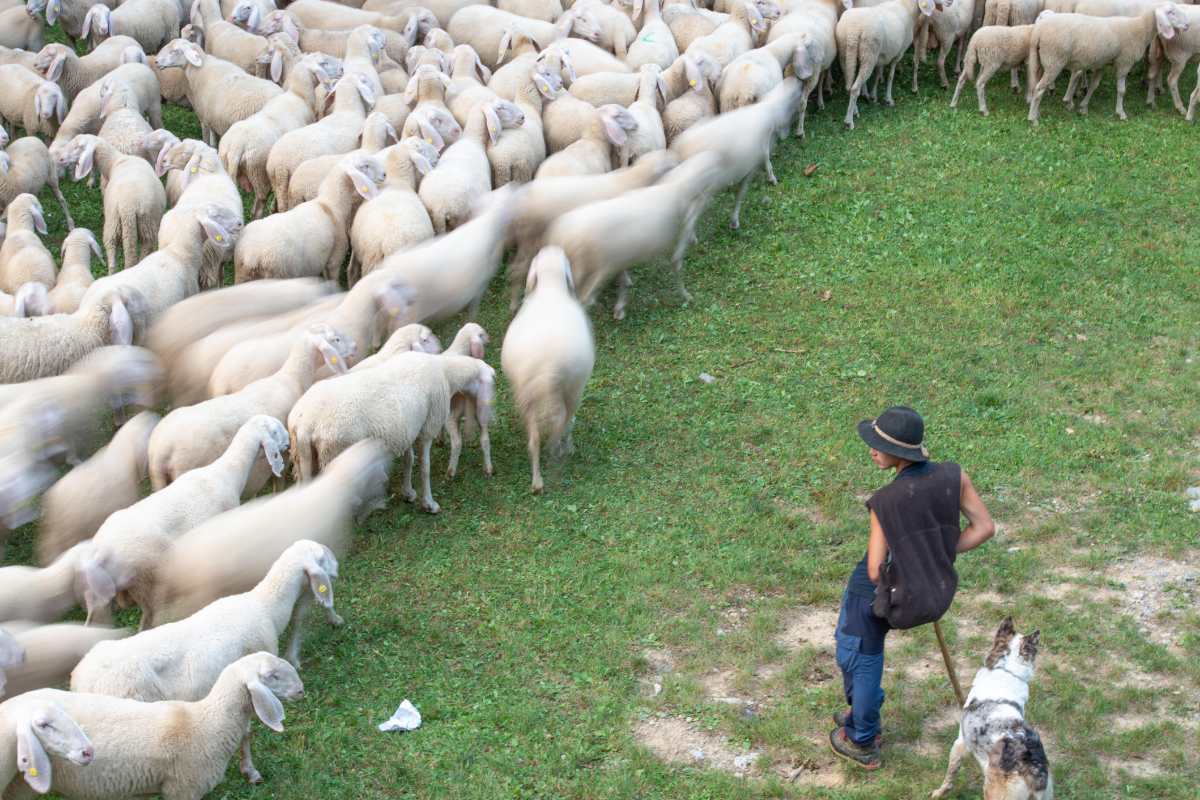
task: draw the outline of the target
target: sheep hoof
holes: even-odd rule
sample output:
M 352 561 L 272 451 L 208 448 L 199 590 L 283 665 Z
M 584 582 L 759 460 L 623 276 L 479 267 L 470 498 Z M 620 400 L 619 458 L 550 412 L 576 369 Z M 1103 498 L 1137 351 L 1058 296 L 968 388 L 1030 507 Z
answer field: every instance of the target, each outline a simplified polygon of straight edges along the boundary
M 422 510 L 431 514 L 436 514 L 440 512 L 440 507 L 435 500 L 430 499 L 426 502 L 422 502 Z
M 531 492 L 536 495 L 539 495 L 543 493 L 543 484 L 540 482 L 534 482 L 531 487 Z
M 617 307 L 619 308 L 614 308 L 613 315 L 613 319 L 617 321 L 622 321 L 625 317 L 625 312 L 624 308 Z
M 414 503 L 417 499 L 418 496 L 415 490 L 409 489 L 402 491 L 402 495 L 405 501 L 409 503 Z
M 263 778 L 256 768 L 251 767 L 247 769 L 242 770 L 248 782 L 254 786 L 263 782 Z
M 492 477 L 494 474 L 494 469 L 491 464 L 484 467 L 484 474 L 488 477 Z
M 448 468 L 446 472 L 446 476 L 448 480 L 454 479 L 456 475 L 456 468 Z

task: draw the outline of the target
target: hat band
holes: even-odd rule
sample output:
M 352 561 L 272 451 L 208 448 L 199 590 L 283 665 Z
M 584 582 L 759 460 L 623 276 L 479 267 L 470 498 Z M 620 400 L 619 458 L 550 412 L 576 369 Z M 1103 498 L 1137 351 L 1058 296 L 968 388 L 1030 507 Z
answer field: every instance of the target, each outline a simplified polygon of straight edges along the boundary
M 919 449 L 924 457 L 928 457 L 929 453 L 923 444 L 910 444 L 897 439 L 887 434 L 873 420 L 872 425 L 873 430 L 882 438 L 889 443 L 901 447 L 909 449 Z

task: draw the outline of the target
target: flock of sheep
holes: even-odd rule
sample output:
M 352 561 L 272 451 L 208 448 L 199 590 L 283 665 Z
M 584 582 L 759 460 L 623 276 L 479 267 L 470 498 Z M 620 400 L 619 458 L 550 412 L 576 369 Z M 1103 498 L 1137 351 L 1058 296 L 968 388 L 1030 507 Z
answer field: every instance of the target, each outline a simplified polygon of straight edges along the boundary
M 633 267 L 667 258 L 684 301 L 683 262 L 699 216 L 716 191 L 737 184 L 732 226 L 760 166 L 773 183 L 772 146 L 791 130 L 802 137 L 810 96 L 823 108 L 837 55 L 849 94 L 846 124 L 853 128 L 860 94 L 874 98 L 887 71 L 886 103 L 900 58 L 916 43 L 914 68 L 934 40 L 943 85 L 953 43 L 963 66 L 953 102 L 977 67 L 981 111 L 986 81 L 999 69 L 1029 68 L 1030 118 L 1062 69 L 1070 70 L 1067 101 L 1086 78 L 1083 111 L 1107 63 L 1117 66 L 1119 115 L 1128 70 L 1148 53 L 1151 101 L 1166 59 L 1175 106 L 1185 113 L 1177 80 L 1200 43 L 1192 9 L 1153 0 L 871 0 L 844 9 L 840 0 L 718 0 L 711 10 L 686 2 L 561 0 L 367 0 L 361 4 L 298 0 L 279 10 L 271 0 L 129 0 L 114 6 L 89 0 L 0 0 L 0 451 L 0 550 L 9 531 L 40 516 L 36 567 L 0 568 L 0 697 L 0 789 L 6 797 L 52 789 L 65 797 L 200 797 L 214 787 L 240 748 L 242 773 L 258 782 L 249 747 L 252 716 L 281 731 L 283 701 L 298 698 L 301 619 L 314 602 L 334 625 L 333 582 L 354 521 L 387 504 L 391 462 L 405 457 L 400 494 L 433 514 L 430 447 L 444 433 L 450 444 L 448 476 L 455 476 L 464 436 L 477 433 L 485 473 L 492 474 L 489 433 L 497 375 L 484 360 L 489 335 L 469 320 L 444 351 L 426 324 L 475 313 L 506 254 L 512 320 L 502 341 L 501 364 L 527 435 L 533 491 L 542 491 L 541 451 L 562 457 L 595 356 L 586 306 L 615 283 L 615 318 L 625 315 Z M 101 186 L 104 229 L 100 240 L 74 223 L 58 182 L 64 172 Z M 56 263 L 42 240 L 48 229 L 38 195 L 49 188 L 72 229 Z M 162 103 L 190 106 L 202 125 L 203 140 L 181 139 L 162 127 Z M 114 605 L 141 609 L 139 633 L 108 626 Z M 42 42 L 47 23 L 90 52 Z M 87 610 L 85 625 L 61 622 L 76 606 Z M 92 256 L 107 263 L 108 275 L 93 280 Z M 274 654 L 290 627 L 285 661 Z M 235 285 L 221 286 L 230 261 Z M 254 199 L 247 223 L 242 194 Z

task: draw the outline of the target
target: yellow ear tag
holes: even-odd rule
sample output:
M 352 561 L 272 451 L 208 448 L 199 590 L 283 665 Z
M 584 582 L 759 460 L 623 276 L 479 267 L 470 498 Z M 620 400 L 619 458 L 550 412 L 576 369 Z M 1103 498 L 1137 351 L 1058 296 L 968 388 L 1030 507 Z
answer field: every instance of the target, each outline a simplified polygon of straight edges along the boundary
M 322 584 L 318 586 L 318 592 L 323 594 L 327 592 L 327 586 L 324 584 Z
M 30 767 L 27 774 L 31 777 L 37 777 L 39 773 L 38 769 L 35 767 Z
M 193 175 L 194 174 L 198 173 L 198 168 L 196 167 L 192 167 L 190 171 Z
M 692 88 L 696 87 L 697 83 L 697 81 L 693 79 L 689 80 L 689 86 Z
M 339 361 L 338 357 L 336 356 L 331 356 L 330 359 L 330 363 L 335 365 L 340 362 Z M 322 587 L 321 591 L 324 591 L 324 588 Z
M 432 139 L 430 138 L 426 138 L 426 143 L 430 145 L 432 145 Z
M 223 236 L 218 234 L 215 238 L 215 241 L 219 242 L 223 242 Z

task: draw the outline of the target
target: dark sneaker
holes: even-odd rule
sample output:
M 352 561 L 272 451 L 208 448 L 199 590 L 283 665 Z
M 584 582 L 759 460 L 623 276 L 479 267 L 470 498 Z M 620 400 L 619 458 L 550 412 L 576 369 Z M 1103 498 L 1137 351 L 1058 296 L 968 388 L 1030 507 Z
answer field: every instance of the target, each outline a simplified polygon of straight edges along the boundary
M 848 725 L 851 719 L 852 711 L 848 709 L 845 711 L 839 712 L 835 712 L 832 716 L 833 721 L 840 727 L 844 728 Z M 881 731 L 875 738 L 875 747 L 883 747 L 883 737 Z
M 844 727 L 839 727 L 830 732 L 830 744 L 834 753 L 868 770 L 877 770 L 882 764 L 880 751 L 877 746 L 866 747 L 856 743 L 846 737 Z

